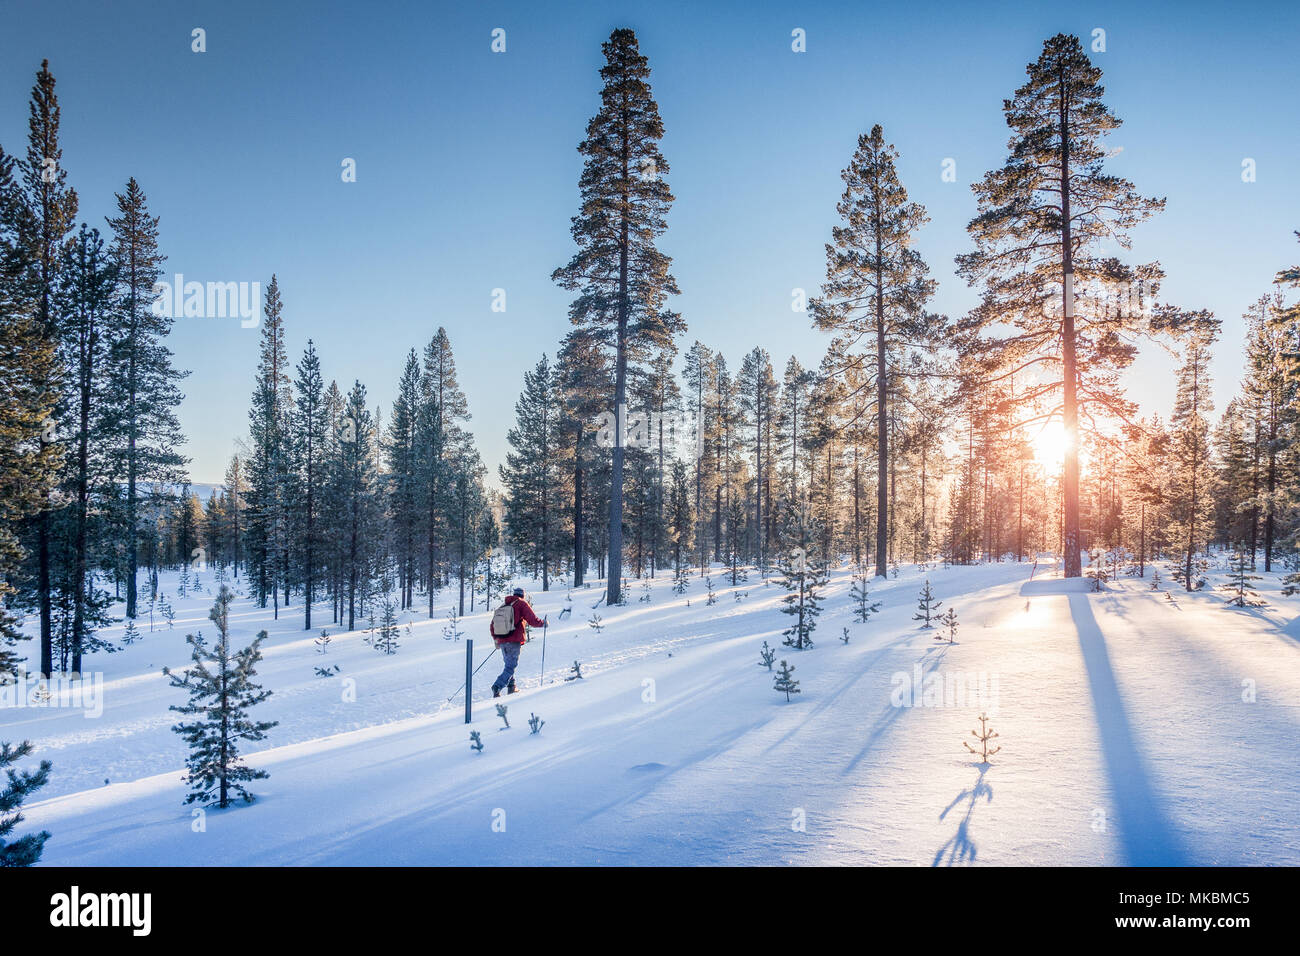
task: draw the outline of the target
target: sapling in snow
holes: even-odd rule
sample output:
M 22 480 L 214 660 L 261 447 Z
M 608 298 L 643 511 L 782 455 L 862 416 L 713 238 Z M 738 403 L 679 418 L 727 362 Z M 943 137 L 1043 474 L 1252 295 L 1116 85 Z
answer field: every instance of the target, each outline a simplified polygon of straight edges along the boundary
M 782 599 L 784 613 L 793 617 L 794 621 L 783 633 L 786 638 L 783 644 L 798 649 L 810 649 L 813 645 L 811 635 L 815 629 L 817 619 L 821 612 L 821 591 L 827 582 L 827 574 L 811 560 L 804 549 L 795 548 L 779 562 L 783 576 L 779 582 L 789 593 Z
M 938 611 L 942 606 L 941 602 L 935 600 L 930 582 L 927 577 L 918 598 L 918 613 L 914 615 L 913 619 L 922 622 L 921 629 L 929 629 L 933 627 L 932 620 L 938 617 Z
M 508 707 L 507 705 L 498 703 L 496 706 L 497 715 L 502 719 L 505 725 L 505 729 L 509 729 L 510 726 L 507 714 Z
M 592 615 L 587 624 L 598 634 L 602 632 L 604 627 L 601 616 L 597 613 L 594 610 Z
M 789 702 L 791 694 L 800 692 L 798 686 L 800 682 L 792 677 L 795 668 L 783 660 L 780 669 L 777 673 L 775 679 L 774 689 L 785 694 Z
M 530 714 L 530 718 L 528 722 L 530 727 L 530 734 L 539 734 L 541 729 L 545 722 L 535 714 Z
M 881 606 L 880 602 L 871 602 L 868 586 L 869 577 L 866 568 L 859 565 L 853 575 L 851 591 L 854 619 L 859 623 L 867 623 L 871 615 L 878 612 Z
M 765 639 L 760 654 L 761 658 L 759 666 L 764 666 L 771 672 L 772 666 L 775 659 L 775 650 L 769 646 L 768 642 Z
M 333 676 L 339 672 L 339 665 L 322 667 L 320 666 L 314 666 L 315 674 L 318 678 L 328 678 Z
M 569 676 L 566 676 L 565 680 L 568 681 L 583 679 L 580 662 L 575 660 L 571 669 Z
M 470 731 L 470 737 L 471 741 L 470 746 L 477 753 L 481 753 L 484 748 L 479 731 Z
M 251 803 L 255 797 L 242 786 L 244 782 L 268 777 L 267 772 L 246 767 L 239 758 L 238 742 L 265 740 L 266 731 L 277 725 L 276 721 L 252 721 L 246 712 L 272 695 L 254 682 L 256 664 L 261 660 L 260 646 L 268 635 L 263 629 L 249 646 L 235 653 L 230 652 L 228 612 L 233 596 L 228 586 L 222 586 L 208 616 L 218 629 L 217 644 L 210 649 L 201 635 L 186 635 L 192 650 L 192 664 L 182 677 L 163 667 L 173 686 L 188 688 L 191 699 L 183 706 L 171 705 L 170 709 L 195 719 L 175 725 L 172 729 L 189 743 L 186 781 L 193 789 L 184 802 L 217 803 L 219 808 L 227 808 L 233 795 Z
M 706 575 L 705 581 L 707 592 L 706 606 L 711 606 L 717 603 L 717 598 L 715 590 L 715 586 L 713 581 L 711 575 Z
M 323 654 L 327 653 L 328 647 L 331 642 L 331 638 L 327 629 L 322 629 L 319 635 L 314 642 L 317 648 L 318 653 Z
M 954 644 L 958 628 L 958 619 L 955 610 L 950 607 L 947 611 L 940 619 L 941 624 L 947 633 L 935 636 L 935 640 L 940 641 L 945 641 L 950 644 Z
M 1255 597 L 1256 589 L 1252 582 L 1262 578 L 1258 575 L 1249 573 L 1249 562 L 1245 553 L 1238 551 L 1232 561 L 1229 581 L 1222 587 L 1234 593 L 1228 602 L 1230 606 L 1241 608 L 1264 606 L 1265 602 Z
M 981 763 L 989 764 L 989 757 L 1000 751 L 1000 745 L 990 748 L 990 741 L 1001 736 L 986 724 L 988 720 L 986 713 L 981 713 L 978 718 L 981 724 L 979 731 L 972 729 L 970 733 L 981 745 L 978 750 L 968 742 L 963 741 L 964 746 L 973 754 L 981 757 Z
M 136 626 L 134 620 L 128 618 L 122 641 L 124 645 L 130 645 L 140 638 L 140 634 L 139 630 Z
M 850 642 L 850 631 L 848 627 L 844 626 L 842 629 L 841 642 L 846 645 Z

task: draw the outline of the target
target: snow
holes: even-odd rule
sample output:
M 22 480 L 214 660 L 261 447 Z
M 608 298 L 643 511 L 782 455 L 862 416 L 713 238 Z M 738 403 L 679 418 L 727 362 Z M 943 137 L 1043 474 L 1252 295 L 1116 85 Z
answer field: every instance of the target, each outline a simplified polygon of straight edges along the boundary
M 19 830 L 48 829 L 44 865 L 257 864 L 1084 864 L 1300 864 L 1300 762 L 1294 742 L 1300 718 L 1300 598 L 1282 597 L 1277 573 L 1258 583 L 1267 608 L 1227 608 L 1225 592 L 1152 591 L 1144 580 L 1124 576 L 1096 594 L 1041 562 L 1010 562 L 944 569 L 907 567 L 870 587 L 883 609 L 865 625 L 852 623 L 848 568 L 833 573 L 811 651 L 781 647 L 783 589 L 753 572 L 735 589 L 713 568 L 718 604 L 709 607 L 698 575 L 685 596 L 672 594 L 670 573 L 655 579 L 649 604 L 634 581 L 626 607 L 600 609 L 603 633 L 587 626 L 601 587 L 529 594 L 538 613 L 550 615 L 543 686 L 539 639 L 524 648 L 506 730 L 487 691 L 500 657 L 483 667 L 475 681 L 474 723 L 485 751 L 472 752 L 460 697 L 445 703 L 464 679 L 464 643 L 442 636 L 452 593 L 439 594 L 434 617 L 404 616 L 399 652 L 389 657 L 329 623 L 328 605 L 317 605 L 313 631 L 302 631 L 301 606 L 273 614 L 239 598 L 230 614 L 236 646 L 269 630 L 258 680 L 274 693 L 252 716 L 281 722 L 247 756 L 271 776 L 251 784 L 258 802 L 195 816 L 180 775 L 186 750 L 171 728 L 184 697 L 160 672 L 188 664 L 184 633 L 199 629 L 211 638 L 212 574 L 202 575 L 207 593 L 176 599 L 174 575 L 162 582 L 178 612 L 174 630 L 157 620 L 131 648 L 89 661 L 104 677 L 102 715 L 93 718 L 73 707 L 0 707 L 0 740 L 30 739 L 55 768 Z M 924 578 L 961 621 L 956 644 L 942 643 L 911 619 Z M 800 692 L 788 703 L 758 659 L 764 639 L 794 666 Z M 1003 748 L 984 766 L 963 747 L 984 708 Z M 463 618 L 478 663 L 490 650 L 487 612 Z M 910 691 L 915 675 L 959 690 L 988 689 L 985 699 Z M 325 655 L 313 643 L 323 625 L 334 638 Z M 539 735 L 528 733 L 531 712 L 547 721 Z M 315 666 L 340 666 L 337 676 L 316 678 Z M 577 659 L 585 679 L 563 680 Z M 573 618 L 557 622 L 571 592 Z

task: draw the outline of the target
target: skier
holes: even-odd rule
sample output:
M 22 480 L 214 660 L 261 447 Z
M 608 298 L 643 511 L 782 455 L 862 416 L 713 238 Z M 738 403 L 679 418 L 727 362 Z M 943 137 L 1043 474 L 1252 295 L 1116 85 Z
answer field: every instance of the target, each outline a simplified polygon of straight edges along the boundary
M 528 627 L 545 626 L 547 620 L 538 618 L 525 599 L 525 593 L 523 587 L 516 587 L 503 605 L 494 612 L 491 623 L 491 633 L 497 647 L 502 650 L 505 668 L 492 685 L 493 697 L 499 697 L 503 686 L 511 695 L 517 691 L 514 675 L 522 646 L 527 640 Z

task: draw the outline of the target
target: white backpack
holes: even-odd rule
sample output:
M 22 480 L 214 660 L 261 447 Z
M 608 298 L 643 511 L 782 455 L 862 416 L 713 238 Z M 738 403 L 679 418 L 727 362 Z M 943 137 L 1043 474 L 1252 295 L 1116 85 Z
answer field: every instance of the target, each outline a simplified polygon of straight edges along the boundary
M 516 626 L 513 602 L 501 606 L 494 611 L 491 623 L 491 633 L 496 638 L 504 638 L 512 635 Z

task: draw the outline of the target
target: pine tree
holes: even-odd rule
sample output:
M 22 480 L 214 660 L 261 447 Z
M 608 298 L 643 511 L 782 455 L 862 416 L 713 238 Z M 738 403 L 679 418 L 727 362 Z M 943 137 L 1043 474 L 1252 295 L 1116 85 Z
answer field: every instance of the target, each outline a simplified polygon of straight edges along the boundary
M 821 612 L 821 592 L 827 582 L 825 571 L 809 558 L 803 548 L 796 548 L 792 553 L 783 557 L 780 565 L 783 575 L 780 583 L 789 593 L 782 600 L 782 612 L 795 618 L 791 626 L 784 631 L 785 645 L 801 650 L 813 647 L 811 635 L 816 628 L 817 619 Z
M 800 681 L 792 678 L 795 668 L 783 660 L 775 677 L 774 689 L 787 695 L 787 703 L 791 698 L 791 694 L 800 693 L 799 686 Z
M 24 800 L 47 783 L 52 764 L 47 760 L 42 760 L 35 771 L 17 771 L 11 768 L 17 761 L 30 755 L 33 749 L 30 741 L 24 741 L 16 747 L 7 742 L 0 743 L 0 769 L 5 771 L 7 779 L 0 793 L 0 868 L 32 866 L 39 861 L 45 841 L 49 839 L 50 833 L 46 831 L 26 835 L 16 840 L 7 839 L 24 819 L 20 811 Z
M 955 609 L 950 607 L 947 611 L 940 619 L 940 621 L 946 631 L 946 638 L 941 635 L 936 635 L 935 640 L 942 641 L 946 639 L 947 643 L 954 644 L 958 628 L 958 621 Z
M 57 302 L 64 247 L 75 223 L 79 203 L 75 190 L 68 186 L 59 139 L 61 111 L 47 59 L 43 61 L 30 97 L 28 147 L 22 169 L 24 217 L 27 225 L 24 255 L 30 264 L 30 293 L 35 322 L 32 330 L 39 360 L 47 349 L 54 356 L 61 335 Z M 53 467 L 41 467 L 33 475 L 38 485 L 33 494 L 42 500 L 35 517 L 37 571 L 34 583 L 40 621 L 40 675 L 49 677 L 53 663 L 53 619 L 54 505 L 51 500 L 57 473 Z M 48 370 L 30 383 L 36 395 L 53 412 L 53 397 L 58 394 L 61 375 L 60 363 L 41 360 L 37 367 Z M 42 442 L 52 442 L 53 415 L 48 413 L 42 424 Z M 63 449 L 55 448 L 47 460 L 53 460 Z
M 932 619 L 938 617 L 938 611 L 943 605 L 935 600 L 930 582 L 927 577 L 918 598 L 918 613 L 914 615 L 913 620 L 922 621 L 921 628 L 928 629 L 932 627 Z
M 54 340 L 47 336 L 36 312 L 38 262 L 31 239 L 35 230 L 34 217 L 14 176 L 17 163 L 0 148 L 0 382 L 4 382 L 4 401 L 0 402 L 0 678 L 19 675 L 20 659 L 9 648 L 31 637 L 22 631 L 10 603 L 29 595 L 19 593 L 27 555 L 18 532 L 35 515 L 39 527 L 47 501 L 45 492 L 58 463 L 58 445 L 44 439 L 54 411 L 54 392 L 45 388 L 55 377 L 57 353 Z
M 250 548 L 249 563 L 259 607 L 265 607 L 269 596 L 273 599 L 277 619 L 281 586 L 287 584 L 284 573 L 287 556 L 287 523 L 291 390 L 280 294 L 277 277 L 273 275 L 265 293 L 259 362 L 250 412 L 250 455 L 247 462 L 248 500 L 247 536 Z
M 981 757 L 981 763 L 989 764 L 989 757 L 1000 751 L 1001 746 L 989 747 L 990 741 L 1001 736 L 987 725 L 988 717 L 984 712 L 978 716 L 981 726 L 979 731 L 971 730 L 971 735 L 975 737 L 981 746 L 978 750 L 967 742 L 963 741 L 964 746 L 973 754 Z
M 568 552 L 564 512 L 568 496 L 560 466 L 550 452 L 556 441 L 558 410 L 550 363 L 544 355 L 533 369 L 524 373 L 524 387 L 516 406 L 516 425 L 507 432 L 508 447 L 505 463 L 500 466 L 500 476 L 505 492 L 505 521 L 507 536 L 519 557 L 542 582 L 542 591 L 549 590 L 552 570 Z
M 1181 312 L 1171 309 L 1161 311 L 1159 322 L 1184 340 L 1184 362 L 1178 373 L 1178 387 L 1171 421 L 1172 507 L 1175 518 L 1174 531 L 1184 548 L 1183 583 L 1191 591 L 1195 581 L 1192 571 L 1193 562 L 1202 542 L 1207 540 L 1211 529 L 1208 494 L 1211 478 L 1208 412 L 1213 408 L 1209 364 L 1220 323 L 1208 312 Z
M 1250 562 L 1245 552 L 1239 550 L 1234 554 L 1230 567 L 1230 577 L 1224 588 L 1231 591 L 1233 595 L 1229 601 L 1230 605 L 1240 608 L 1260 606 L 1264 603 L 1255 596 L 1256 590 L 1253 582 L 1261 579 L 1260 575 L 1250 574 Z
M 904 374 L 903 352 L 919 347 L 929 349 L 942 339 L 946 321 L 923 311 L 937 284 L 928 277 L 929 269 L 913 245 L 914 234 L 929 220 L 924 207 L 911 201 L 896 172 L 897 151 L 885 141 L 882 128 L 877 123 L 867 135 L 860 136 L 854 156 L 842 175 L 846 188 L 836 210 L 845 223 L 833 229 L 834 244 L 826 246 L 827 278 L 820 297 L 808 303 L 817 327 L 837 334 L 831 348 L 841 363 L 839 371 L 852 367 L 863 370 L 863 387 L 874 384 L 877 446 L 876 576 L 885 577 L 889 537 L 890 399 L 894 376 Z M 865 355 L 854 347 L 865 340 L 870 349 Z
M 776 652 L 774 648 L 771 648 L 766 640 L 765 640 L 760 651 L 760 661 L 759 666 L 765 666 L 770 672 L 772 669 L 772 665 L 775 659 Z
M 210 649 L 200 634 L 186 636 L 192 648 L 192 665 L 180 676 L 165 667 L 162 672 L 170 678 L 172 686 L 188 689 L 190 698 L 187 704 L 168 708 L 195 719 L 172 727 L 189 745 L 186 782 L 192 789 L 184 803 L 213 803 L 224 810 L 235 795 L 250 804 L 255 798 L 242 784 L 269 776 L 266 771 L 251 769 L 241 761 L 238 750 L 241 741 L 261 741 L 278 722 L 252 721 L 247 711 L 272 695 L 254 682 L 256 664 L 261 660 L 260 646 L 268 634 L 263 630 L 247 648 L 231 653 L 228 614 L 233 595 L 228 587 L 222 586 L 208 616 L 219 632 L 216 644 Z
M 580 293 L 569 308 L 572 323 L 598 331 L 600 343 L 613 352 L 615 379 L 613 401 L 614 438 L 609 509 L 607 601 L 610 606 L 621 603 L 625 426 L 629 361 L 666 349 L 683 326 L 679 315 L 663 308 L 666 296 L 679 291 L 669 271 L 670 259 L 655 248 L 655 240 L 666 228 L 665 216 L 673 198 L 664 177 L 669 167 L 658 147 L 664 128 L 648 83 L 649 69 L 632 30 L 616 28 L 602 48 L 607 63 L 602 69 L 602 107 L 587 126 L 587 136 L 578 148 L 585 162 L 580 180 L 581 212 L 573 218 L 571 232 L 578 249 L 571 261 L 552 275 L 565 290 Z
M 421 493 L 425 503 L 425 585 L 428 597 L 428 617 L 433 619 L 436 588 L 441 586 L 442 568 L 441 563 L 449 531 L 445 517 L 452 510 L 450 502 L 453 491 L 452 469 L 449 464 L 468 451 L 467 436 L 460 423 L 470 419 L 467 400 L 460 388 L 450 341 L 445 329 L 440 327 L 424 350 L 420 408 L 417 424 L 418 446 L 420 451 Z
M 397 551 L 402 608 L 410 607 L 413 602 L 414 583 L 417 567 L 417 551 L 423 511 L 420 480 L 421 473 L 418 427 L 420 411 L 420 390 L 421 368 L 416 351 L 412 349 L 408 355 L 392 408 L 386 445 L 388 469 L 388 498 Z
M 109 476 L 104 451 L 111 430 L 107 414 L 108 404 L 103 376 L 109 352 L 109 331 L 118 325 L 117 270 L 108 256 L 98 231 L 83 225 L 64 253 L 56 304 L 61 316 L 60 327 L 63 353 L 70 372 L 63 410 L 71 424 L 71 451 L 65 476 L 65 492 L 71 503 L 69 553 L 64 560 L 67 579 L 64 586 L 72 605 L 71 638 L 71 666 L 73 673 L 81 673 L 83 653 L 88 650 L 95 624 L 104 622 L 104 601 L 96 596 L 90 554 L 95 547 L 92 502 Z
M 298 365 L 295 386 L 296 402 L 291 411 L 291 426 L 288 443 L 295 473 L 294 493 L 289 509 L 294 517 L 295 545 L 299 574 L 303 589 L 304 630 L 312 630 L 312 604 L 316 594 L 317 574 L 322 558 L 320 511 L 327 478 L 325 459 L 330 426 L 320 365 L 313 341 L 309 339 L 303 357 Z
M 348 630 L 354 630 L 359 606 L 369 589 L 372 536 L 376 530 L 374 421 L 366 405 L 366 389 L 358 380 L 349 394 L 342 416 L 335 424 L 335 446 L 338 451 L 335 500 L 340 504 L 341 537 L 339 541 L 341 583 L 347 606 Z
M 872 614 L 879 612 L 882 602 L 871 602 L 868 586 L 869 579 L 865 566 L 859 565 L 854 571 L 851 588 L 851 595 L 854 619 L 859 623 L 867 623 Z
M 124 482 L 122 533 L 126 539 L 126 616 L 133 619 L 137 614 L 137 575 L 139 566 L 140 514 L 140 484 L 146 482 L 177 482 L 188 459 L 174 450 L 184 442 L 175 410 L 183 399 L 178 386 L 184 375 L 173 367 L 172 354 L 163 341 L 171 330 L 173 318 L 153 308 L 154 290 L 166 258 L 158 249 L 159 218 L 149 214 L 145 194 L 135 179 L 130 178 L 123 193 L 116 194 L 118 216 L 107 218 L 114 235 L 111 254 L 116 269 L 122 317 L 110 341 L 109 406 L 117 412 L 111 436 L 114 477 Z
M 774 377 L 769 354 L 763 348 L 755 348 L 745 356 L 739 373 L 738 386 L 740 396 L 739 409 L 746 423 L 753 428 L 753 444 L 755 465 L 753 551 L 759 570 L 765 569 L 764 510 L 765 499 L 770 508 L 772 487 L 771 477 L 770 440 L 778 395 L 778 387 Z M 769 453 L 764 456 L 765 446 Z
M 1156 264 L 1129 268 L 1097 248 L 1102 241 L 1114 239 L 1127 249 L 1129 229 L 1163 208 L 1164 202 L 1139 196 L 1130 182 L 1103 170 L 1107 149 L 1102 139 L 1121 124 L 1102 100 L 1101 71 L 1090 62 L 1077 37 L 1059 34 L 1046 41 L 1039 59 L 1027 67 L 1028 79 L 1003 106 L 1012 135 L 1006 164 L 973 186 L 981 212 L 968 226 L 976 251 L 957 257 L 958 272 L 970 285 L 983 284 L 983 300 L 964 323 L 964 350 L 985 378 L 1006 378 L 1033 368 L 1039 380 L 1016 395 L 1017 406 L 1047 409 L 1062 420 L 1066 438 L 1062 473 L 1065 576 L 1081 575 L 1079 423 L 1108 411 L 1126 416 L 1132 411 L 1120 393 L 1115 377 L 1130 364 L 1136 351 L 1128 339 L 1144 326 L 1142 295 L 1154 291 L 1161 272 Z M 1104 290 L 1076 314 L 1076 296 L 1088 285 Z

